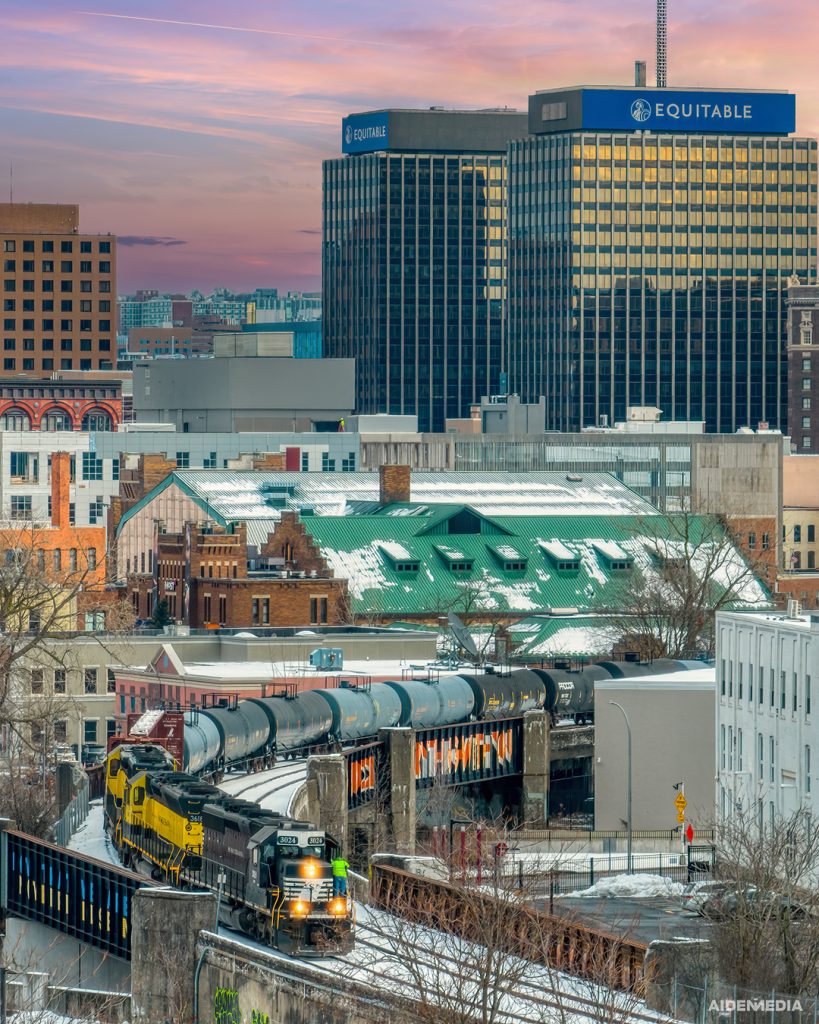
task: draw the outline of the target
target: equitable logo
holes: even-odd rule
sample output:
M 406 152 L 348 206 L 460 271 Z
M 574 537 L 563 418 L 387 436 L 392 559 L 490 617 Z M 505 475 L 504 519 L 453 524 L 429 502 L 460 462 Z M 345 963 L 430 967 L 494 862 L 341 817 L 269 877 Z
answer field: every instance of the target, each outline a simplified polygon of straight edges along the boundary
M 634 101 L 631 106 L 631 115 L 635 121 L 642 123 L 648 120 L 651 116 L 651 105 L 644 99 L 641 98 Z

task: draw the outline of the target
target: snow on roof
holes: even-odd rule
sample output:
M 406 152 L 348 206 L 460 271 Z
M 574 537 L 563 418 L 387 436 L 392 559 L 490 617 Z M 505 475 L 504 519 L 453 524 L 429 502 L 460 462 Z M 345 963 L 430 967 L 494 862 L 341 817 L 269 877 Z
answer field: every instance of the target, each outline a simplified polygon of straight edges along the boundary
M 504 559 L 518 561 L 525 560 L 525 556 L 520 553 L 516 548 L 508 544 L 502 544 L 500 545 L 496 545 L 493 549 L 497 555 Z
M 378 547 L 393 560 L 412 560 L 412 555 L 403 544 L 395 541 L 383 540 L 378 540 Z
M 527 645 L 526 652 L 527 656 L 540 656 L 544 657 L 573 655 L 580 656 L 591 656 L 610 652 L 613 637 L 608 636 L 604 623 L 595 622 L 585 626 L 566 626 L 557 630 L 539 643 Z
M 578 559 L 577 553 L 569 548 L 559 540 L 553 539 L 548 541 L 538 538 L 537 543 L 542 548 L 557 561 L 573 561 Z
M 616 543 L 610 540 L 594 539 L 591 542 L 594 548 L 610 561 L 626 561 L 629 557 L 627 553 Z
M 349 678 L 355 676 L 381 676 L 392 679 L 400 679 L 403 671 L 407 666 L 406 661 L 401 659 L 365 660 L 345 660 L 342 669 L 318 669 L 308 663 L 306 657 L 309 651 L 305 649 L 302 661 L 296 660 L 294 651 L 294 660 L 263 661 L 185 662 L 185 678 L 255 683 L 274 681 L 278 678 Z M 315 646 L 311 642 L 310 649 Z M 275 639 L 270 642 L 275 644 Z
M 161 710 L 150 710 L 143 713 L 136 723 L 133 726 L 130 731 L 132 735 L 149 736 L 155 725 L 159 722 L 165 712 Z

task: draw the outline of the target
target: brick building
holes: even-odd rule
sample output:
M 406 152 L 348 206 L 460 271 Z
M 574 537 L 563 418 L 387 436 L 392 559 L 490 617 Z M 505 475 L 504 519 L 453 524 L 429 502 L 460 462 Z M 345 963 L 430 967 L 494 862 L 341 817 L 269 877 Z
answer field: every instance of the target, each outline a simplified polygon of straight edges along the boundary
M 160 600 L 166 600 L 170 618 L 194 628 L 319 625 L 340 624 L 346 616 L 346 581 L 335 578 L 295 512 L 284 512 L 278 525 L 255 555 L 249 556 L 246 525 L 238 524 L 230 530 L 213 524 L 186 523 L 181 533 L 158 533 L 154 557 L 127 574 L 127 587 L 136 616 L 144 620 L 152 616 Z
M 29 379 L 23 376 L 0 380 L 0 427 L 7 431 L 115 431 L 123 421 L 122 380 L 114 378 L 100 379 L 88 372 L 83 380 L 54 378 Z
M 0 203 L 0 246 L 3 263 L 3 349 L 1 369 L 5 373 L 48 374 L 57 370 L 86 370 L 113 369 L 116 349 L 116 240 L 113 236 L 86 235 L 79 232 L 79 207 L 75 205 Z

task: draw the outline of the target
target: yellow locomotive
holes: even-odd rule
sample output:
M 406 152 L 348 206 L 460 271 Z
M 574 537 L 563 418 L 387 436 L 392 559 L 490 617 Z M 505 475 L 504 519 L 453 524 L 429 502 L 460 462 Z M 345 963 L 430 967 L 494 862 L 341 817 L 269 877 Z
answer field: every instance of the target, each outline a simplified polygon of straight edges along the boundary
M 105 767 L 105 823 L 126 865 L 146 871 L 154 878 L 185 888 L 205 888 L 222 892 L 221 916 L 226 924 L 293 955 L 318 956 L 345 952 L 352 948 L 354 929 L 352 902 L 346 897 L 333 897 L 330 860 L 339 846 L 328 834 L 306 823 L 263 809 L 251 802 L 230 797 L 194 776 L 175 771 L 172 757 L 157 744 L 123 742 L 108 754 Z

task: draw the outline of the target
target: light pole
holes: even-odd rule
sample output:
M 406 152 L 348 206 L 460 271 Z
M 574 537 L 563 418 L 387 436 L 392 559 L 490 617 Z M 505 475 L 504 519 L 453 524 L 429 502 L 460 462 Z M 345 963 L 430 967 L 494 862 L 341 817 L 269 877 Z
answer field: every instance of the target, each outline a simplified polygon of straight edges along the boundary
M 219 932 L 219 919 L 223 888 L 227 880 L 227 876 L 225 871 L 220 871 L 217 876 L 218 888 L 214 931 L 218 936 Z
M 619 709 L 623 715 L 627 731 L 627 769 L 628 773 L 627 786 L 627 871 L 631 875 L 633 866 L 632 855 L 632 834 L 633 830 L 632 807 L 632 742 L 630 724 L 625 709 L 618 702 L 610 701 L 609 703 Z

